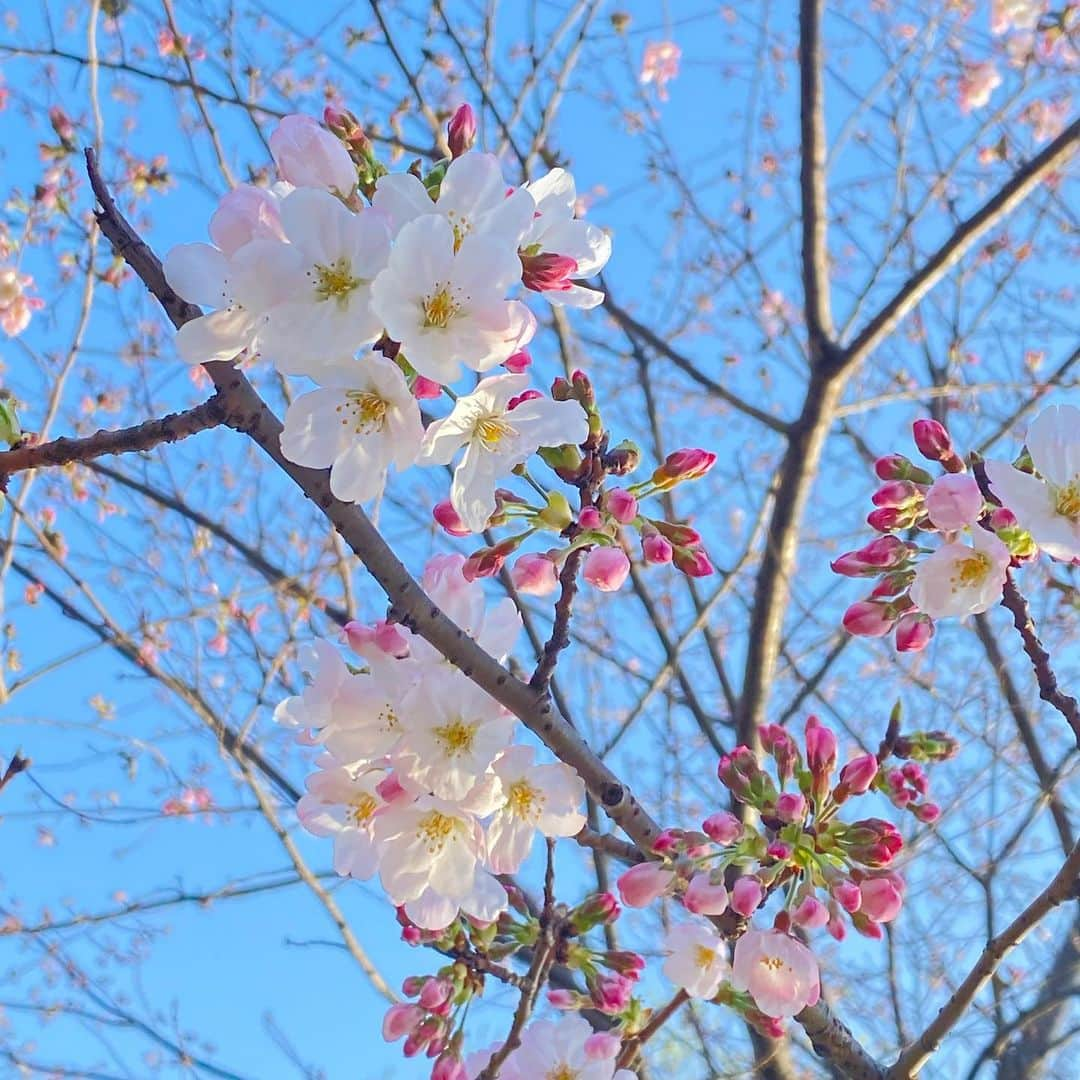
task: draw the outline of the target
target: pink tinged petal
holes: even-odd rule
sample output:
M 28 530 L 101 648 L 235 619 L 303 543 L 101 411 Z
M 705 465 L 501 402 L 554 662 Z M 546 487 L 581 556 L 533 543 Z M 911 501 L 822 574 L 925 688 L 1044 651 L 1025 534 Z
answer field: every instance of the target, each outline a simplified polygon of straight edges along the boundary
M 224 308 L 229 301 L 227 281 L 228 277 L 228 261 L 222 253 L 210 245 L 198 243 L 176 245 L 166 255 L 163 268 L 167 282 L 176 293 L 189 302 L 213 309 Z
M 405 911 L 409 919 L 422 929 L 436 931 L 446 928 L 456 917 L 460 907 L 456 900 L 452 900 L 428 887 L 417 897 L 404 903 Z
M 285 237 L 280 218 L 278 200 L 269 192 L 248 184 L 241 184 L 225 195 L 220 201 L 209 223 L 209 232 L 214 244 L 229 256 L 258 236 L 283 241 Z
M 488 828 L 488 862 L 493 872 L 499 874 L 515 873 L 527 857 L 532 846 L 535 830 L 530 823 L 505 811 L 495 816 Z
M 407 223 L 419 217 L 433 213 L 434 207 L 430 197 L 419 179 L 409 173 L 389 173 L 379 178 L 372 202 L 373 207 L 387 215 L 395 232 L 400 230 Z
M 342 142 L 311 117 L 297 114 L 284 117 L 270 136 L 270 148 L 279 172 L 284 179 L 298 187 L 333 188 L 346 195 L 355 187 L 357 176 L 356 168 Z
M 488 872 L 478 869 L 471 892 L 461 900 L 461 908 L 470 915 L 483 922 L 492 922 L 508 907 L 508 900 L 506 889 Z
M 341 422 L 339 410 L 344 397 L 338 390 L 320 389 L 300 396 L 290 404 L 286 413 L 281 439 L 282 454 L 290 461 L 310 468 L 329 468 L 351 443 L 350 428 Z
M 1045 478 L 1058 487 L 1066 486 L 1080 476 L 1080 408 L 1070 405 L 1056 405 L 1045 408 L 1030 425 L 1025 441 L 1034 466 Z
M 180 357 L 189 364 L 197 364 L 215 361 L 232 361 L 255 341 L 256 325 L 250 314 L 241 308 L 232 308 L 213 312 L 184 324 L 177 332 L 176 345 Z

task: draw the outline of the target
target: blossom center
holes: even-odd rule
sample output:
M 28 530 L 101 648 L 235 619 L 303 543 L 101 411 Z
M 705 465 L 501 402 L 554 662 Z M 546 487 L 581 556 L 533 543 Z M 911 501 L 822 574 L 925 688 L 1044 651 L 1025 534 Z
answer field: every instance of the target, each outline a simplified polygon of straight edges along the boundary
M 436 810 L 431 810 L 420 819 L 417 828 L 417 837 L 426 844 L 429 854 L 434 854 L 441 851 L 454 832 L 456 825 L 455 819 Z
M 446 286 L 442 286 L 434 293 L 426 297 L 423 303 L 424 320 L 423 324 L 424 328 L 435 329 L 446 329 L 450 322 L 458 315 L 460 307 Z
M 694 952 L 694 959 L 697 967 L 702 970 L 706 970 L 712 965 L 716 958 L 716 954 L 714 950 L 702 945 L 696 945 Z
M 507 804 L 512 814 L 522 818 L 529 818 L 534 816 L 538 813 L 543 800 L 542 793 L 525 779 L 521 778 L 509 785 L 507 793 Z
M 433 733 L 447 756 L 452 758 L 468 752 L 472 749 L 478 725 L 474 724 L 468 724 L 459 718 L 447 724 L 435 728 Z
M 350 802 L 350 808 L 348 812 L 348 818 L 351 823 L 357 826 L 362 826 L 371 818 L 378 806 L 377 800 L 371 795 L 367 793 L 361 793 L 353 798 Z
M 951 580 L 954 590 L 957 586 L 966 588 L 977 587 L 985 581 L 990 572 L 992 564 L 989 556 L 981 552 L 976 552 L 971 555 L 960 560 L 956 563 L 955 572 Z
M 361 284 L 361 280 L 353 275 L 351 263 L 343 257 L 328 265 L 316 264 L 314 268 L 316 281 L 315 286 L 316 297 L 321 301 L 336 300 L 341 308 L 346 306 L 348 297 Z
M 471 230 L 471 225 L 467 219 L 458 215 L 456 211 L 448 211 L 447 218 L 452 228 L 454 237 L 453 248 L 455 254 L 458 253 L 465 238 Z
M 1080 477 L 1075 477 L 1066 487 L 1058 488 L 1054 491 L 1054 504 L 1055 512 L 1075 523 L 1080 521 Z
M 506 421 L 496 416 L 486 416 L 479 419 L 475 424 L 474 433 L 481 441 L 486 449 L 494 449 L 503 439 L 515 434 L 514 428 Z
M 580 1074 L 577 1070 L 573 1069 L 567 1064 L 560 1064 L 546 1074 L 545 1080 L 578 1080 Z
M 345 394 L 346 402 L 352 413 L 356 434 L 368 434 L 383 428 L 389 403 L 377 394 L 368 391 L 348 390 Z M 343 412 L 347 405 L 338 405 L 336 411 Z M 344 426 L 350 421 L 344 416 L 341 421 Z
M 783 970 L 785 966 L 783 959 L 777 956 L 762 956 L 759 961 L 765 968 L 771 972 L 779 972 Z

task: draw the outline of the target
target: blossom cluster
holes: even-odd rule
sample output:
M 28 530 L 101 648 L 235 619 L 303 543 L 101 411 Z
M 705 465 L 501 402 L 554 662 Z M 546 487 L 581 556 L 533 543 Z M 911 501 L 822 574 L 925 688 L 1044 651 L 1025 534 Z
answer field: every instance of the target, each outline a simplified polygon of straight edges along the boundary
M 972 460 L 973 472 L 954 448 L 949 432 L 937 421 L 926 419 L 914 422 L 914 441 L 922 456 L 943 470 L 937 477 L 899 453 L 878 459 L 874 472 L 883 483 L 872 496 L 875 507 L 866 520 L 881 535 L 858 550 L 844 553 L 831 564 L 835 572 L 849 577 L 878 579 L 868 597 L 848 607 L 843 622 L 850 634 L 881 637 L 894 631 L 899 651 L 919 651 L 930 642 L 936 619 L 983 613 L 1000 600 L 1009 568 L 1036 558 L 1039 550 L 1055 559 L 1070 561 L 1080 558 L 1080 410 L 1073 406 L 1050 406 L 1031 423 L 1027 435 L 1027 451 L 1014 463 Z M 938 547 L 926 546 L 935 534 L 942 541 Z
M 512 716 L 422 639 L 402 627 L 385 623 L 369 626 L 353 623 L 345 631 L 359 664 L 349 664 L 332 642 L 317 641 L 308 662 L 311 684 L 278 706 L 274 719 L 297 730 L 301 741 L 324 748 L 298 807 L 299 820 L 311 833 L 333 838 L 335 871 L 364 881 L 378 874 L 384 891 L 417 928 L 442 931 L 463 914 L 491 923 L 507 905 L 507 892 L 494 875 L 516 872 L 527 856 L 537 831 L 548 837 L 572 836 L 583 827 L 584 784 L 568 765 L 536 763 L 532 747 L 513 743 L 515 722 Z M 435 604 L 494 657 L 505 658 L 520 631 L 520 617 L 509 598 L 488 608 L 480 585 L 463 577 L 461 555 L 432 558 L 422 578 L 423 589 Z
M 778 1035 L 780 1021 L 815 1003 L 819 993 L 818 967 L 812 951 L 791 933 L 825 928 L 837 940 L 844 939 L 848 921 L 865 937 L 881 938 L 883 924 L 895 919 L 901 909 L 905 885 L 894 864 L 904 845 L 896 826 L 878 816 L 844 821 L 840 811 L 852 799 L 878 791 L 923 822 L 935 821 L 941 810 L 928 800 L 929 784 L 922 763 L 945 760 L 957 752 L 957 742 L 942 732 L 900 734 L 897 708 L 879 753 L 858 753 L 839 769 L 837 735 L 812 715 L 806 722 L 802 746 L 780 725 L 766 725 L 761 732 L 762 749 L 773 765 L 774 779 L 750 748 L 742 745 L 720 759 L 718 777 L 734 799 L 756 812 L 757 827 L 722 809 L 705 820 L 700 831 L 666 829 L 654 843 L 655 859 L 630 868 L 617 881 L 625 905 L 642 908 L 664 895 L 676 896 L 688 912 L 701 918 L 675 925 L 668 934 L 665 974 L 690 995 L 730 1005 L 764 1033 Z M 784 896 L 770 928 L 743 929 L 741 921 L 751 919 L 775 892 Z M 735 918 L 736 945 L 730 970 L 722 933 L 710 921 L 726 914 Z

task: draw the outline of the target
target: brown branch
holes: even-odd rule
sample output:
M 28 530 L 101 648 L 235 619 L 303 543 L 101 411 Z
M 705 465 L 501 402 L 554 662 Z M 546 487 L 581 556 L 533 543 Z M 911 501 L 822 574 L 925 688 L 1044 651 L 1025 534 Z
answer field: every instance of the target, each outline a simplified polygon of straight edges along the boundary
M 805 312 L 812 362 L 816 362 L 831 349 L 833 331 L 829 290 L 829 265 L 827 244 L 826 141 L 821 32 L 824 0 L 801 0 L 799 14 L 800 113 L 801 137 L 800 162 L 800 184 L 802 215 L 801 249 Z
M 560 652 L 570 645 L 570 625 L 574 601 L 579 587 L 578 573 L 586 554 L 586 548 L 576 548 L 566 559 L 559 576 L 561 592 L 555 606 L 552 630 L 528 684 L 535 690 L 542 693 L 547 690 L 557 665 Z
M 626 1041 L 617 1061 L 617 1066 L 623 1068 L 629 1067 L 639 1053 L 641 1047 L 661 1029 L 690 998 L 685 990 L 679 989 L 673 997 L 662 1007 L 653 1013 L 648 1022 L 637 1035 Z
M 22 757 L 19 751 L 16 751 L 9 761 L 5 769 L 0 775 L 0 792 L 4 789 L 15 777 L 29 768 L 31 763 L 30 759 Z
M 171 443 L 222 424 L 224 416 L 220 395 L 216 393 L 210 399 L 193 408 L 118 430 L 102 430 L 83 438 L 62 437 L 45 443 L 23 445 L 0 453 L 0 487 L 4 486 L 11 475 L 17 472 L 47 466 L 61 466 L 73 463 L 84 463 L 98 457 L 143 451 L 164 443 Z
M 928 1027 L 900 1056 L 886 1074 L 886 1080 L 909 1080 L 916 1075 L 986 983 L 990 980 L 1000 963 L 1048 913 L 1069 899 L 1080 899 L 1080 843 L 1073 849 L 1052 881 L 1012 923 L 988 942 L 974 966 Z

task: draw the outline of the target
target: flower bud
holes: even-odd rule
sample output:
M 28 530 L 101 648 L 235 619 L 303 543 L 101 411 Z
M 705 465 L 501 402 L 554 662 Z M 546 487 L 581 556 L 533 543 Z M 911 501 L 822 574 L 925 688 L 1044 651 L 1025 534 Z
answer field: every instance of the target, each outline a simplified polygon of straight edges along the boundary
M 411 388 L 413 396 L 418 400 L 432 400 L 441 396 L 442 392 L 442 386 L 440 383 L 421 375 L 416 375 L 413 379 Z
M 590 982 L 589 987 L 593 1002 L 600 1011 L 612 1015 L 620 1013 L 629 1005 L 634 986 L 633 981 L 624 976 L 616 974 L 598 976 Z
M 805 741 L 807 761 L 808 766 L 815 775 L 831 773 L 835 766 L 837 753 L 837 739 L 832 731 L 822 725 L 816 716 L 812 715 L 807 718 L 805 729 Z
M 828 924 L 830 916 L 828 908 L 814 896 L 807 896 L 792 913 L 792 921 L 797 925 L 807 929 L 818 929 Z
M 701 547 L 686 547 L 676 546 L 673 550 L 673 562 L 676 568 L 688 576 L 695 578 L 709 576 L 713 574 L 715 570 L 706 552 Z
M 533 255 L 519 255 L 522 268 L 521 280 L 524 287 L 537 292 L 554 291 L 568 291 L 574 285 L 571 279 L 578 271 L 578 262 L 571 257 L 552 253 L 545 252 Z
M 977 480 L 969 474 L 947 473 L 934 481 L 925 497 L 925 508 L 933 525 L 940 530 L 948 532 L 958 530 L 975 523 L 983 511 L 984 499 Z
M 577 369 L 571 373 L 570 382 L 574 398 L 588 411 L 592 411 L 595 407 L 596 400 L 593 386 L 590 379 L 584 371 Z
M 532 363 L 532 359 L 530 354 L 527 350 L 522 350 L 513 354 L 505 361 L 503 365 L 508 372 L 516 374 L 522 373 L 527 370 Z
M 448 144 L 452 158 L 456 159 L 471 149 L 476 139 L 477 126 L 474 113 L 470 105 L 466 103 L 458 107 L 448 124 Z
M 583 934 L 597 926 L 614 922 L 620 914 L 620 908 L 614 895 L 608 892 L 592 894 L 584 900 L 567 915 L 568 923 L 575 933 Z
M 568 501 L 561 493 L 552 491 L 548 494 L 546 507 L 536 516 L 543 524 L 557 532 L 564 530 L 573 520 L 573 514 Z
M 590 531 L 600 529 L 603 524 L 602 514 L 595 507 L 587 506 L 581 509 L 578 516 L 578 524 L 580 529 Z
M 449 535 L 459 537 L 469 535 L 471 531 L 464 523 L 457 511 L 449 500 L 444 500 L 435 505 L 432 512 L 434 519 Z
M 506 539 L 493 546 L 480 549 L 468 557 L 462 567 L 461 572 L 466 581 L 472 582 L 478 578 L 495 576 L 501 570 L 507 557 L 517 549 L 524 538 L 523 534 Z
M 922 493 L 915 485 L 907 481 L 890 481 L 877 489 L 872 497 L 872 501 L 876 507 L 895 508 L 906 507 L 920 498 Z
M 959 743 L 955 738 L 940 730 L 911 732 L 896 739 L 893 748 L 894 755 L 899 758 L 927 762 L 937 762 L 952 759 L 959 751 Z
M 906 527 L 912 523 L 912 518 L 910 514 L 895 507 L 881 507 L 867 514 L 866 521 L 876 531 L 887 533 L 893 530 Z
M 785 792 L 780 795 L 776 802 L 776 816 L 783 822 L 787 823 L 802 822 L 805 818 L 807 811 L 807 803 L 805 798 L 802 794 Z
M 886 867 L 903 847 L 902 838 L 896 828 L 890 822 L 873 818 L 858 821 L 844 829 L 840 835 L 839 842 L 849 858 L 871 868 Z
M 277 199 L 270 193 L 253 185 L 241 184 L 223 196 L 209 221 L 209 234 L 214 244 L 226 255 L 231 255 L 253 240 L 260 238 L 269 238 L 284 241 L 286 237 L 281 222 Z
M 661 520 L 650 520 L 650 524 L 674 545 L 691 547 L 700 544 L 702 539 L 700 533 L 691 527 L 681 523 L 673 523 Z
M 900 912 L 903 901 L 902 881 L 897 875 L 867 878 L 859 884 L 861 899 L 860 911 L 873 921 L 880 923 L 892 921 Z
M 617 887 L 624 906 L 637 908 L 646 907 L 661 895 L 668 891 L 675 879 L 675 873 L 655 862 L 649 861 L 637 865 L 624 872 L 617 880 Z
M 889 615 L 887 605 L 866 600 L 856 602 L 848 608 L 843 617 L 843 626 L 848 633 L 857 636 L 879 637 L 888 634 L 895 624 L 895 619 Z
M 335 190 L 344 195 L 350 194 L 357 183 L 357 170 L 348 152 L 340 140 L 321 126 L 313 117 L 302 115 L 288 115 L 281 120 L 269 140 L 270 150 L 282 178 L 298 187 L 312 187 Z
M 868 752 L 856 757 L 843 766 L 839 775 L 839 787 L 847 794 L 862 794 L 868 791 L 878 772 L 878 763 L 876 757 Z
M 447 1053 L 440 1053 L 431 1074 L 431 1080 L 468 1080 L 468 1074 L 462 1061 L 455 1052 Z
M 745 746 L 738 746 L 731 752 L 722 756 L 718 766 L 718 777 L 737 800 L 759 808 L 766 805 L 773 806 L 777 798 L 777 792 L 771 777 L 762 770 L 752 750 Z
M 639 464 L 641 455 L 640 450 L 636 444 L 629 440 L 624 440 L 605 453 L 602 458 L 602 466 L 610 475 L 621 476 L 633 472 Z
M 703 822 L 702 829 L 711 840 L 723 846 L 731 845 L 741 838 L 743 831 L 743 825 L 735 815 L 725 811 L 720 811 L 711 815 Z
M 630 524 L 638 517 L 638 500 L 625 489 L 615 488 L 605 492 L 603 502 L 605 510 L 620 524 Z
M 728 905 L 728 894 L 722 880 L 714 884 L 709 873 L 701 871 L 692 877 L 683 898 L 684 907 L 690 912 L 707 916 L 718 916 L 726 910 Z
M 567 989 L 552 989 L 547 992 L 547 1000 L 554 1008 L 568 1010 L 576 1008 L 577 1002 L 577 996 L 571 991 Z
M 729 905 L 736 913 L 747 918 L 753 915 L 764 899 L 764 889 L 756 877 L 750 876 L 743 876 L 736 880 L 730 892 L 729 899 Z
M 954 453 L 951 438 L 943 425 L 932 419 L 918 419 L 913 424 L 913 435 L 915 444 L 920 453 L 929 460 L 939 462 L 949 455 Z
M 928 616 L 922 613 L 909 612 L 903 615 L 897 624 L 895 641 L 897 650 L 901 652 L 919 652 L 927 646 L 934 635 L 935 627 L 933 620 Z
M 429 978 L 425 983 L 418 997 L 418 1004 L 427 1011 L 443 1014 L 444 1006 L 448 1008 L 454 989 L 453 985 L 447 980 L 442 978 Z
M 630 572 L 630 561 L 620 547 L 599 546 L 592 549 L 586 557 L 583 568 L 583 578 L 599 590 L 609 592 L 619 590 Z
M 767 724 L 762 726 L 759 734 L 763 749 L 773 757 L 777 766 L 777 775 L 782 785 L 792 778 L 801 763 L 801 753 L 794 739 L 786 729 L 776 724 Z
M 657 532 L 653 532 L 642 536 L 642 550 L 645 561 L 651 564 L 664 564 L 672 561 L 674 549 L 669 541 Z
M 859 886 L 852 880 L 845 878 L 833 883 L 830 888 L 830 892 L 833 897 L 845 911 L 852 913 L 858 910 L 862 901 L 862 896 Z
M 597 962 L 636 982 L 645 966 L 645 959 L 639 954 L 631 950 L 611 950 L 599 955 Z
M 875 576 L 885 570 L 894 570 L 906 564 L 915 551 L 915 546 L 907 543 L 894 536 L 886 535 L 877 538 L 856 551 L 844 553 L 830 564 L 832 571 L 847 576 Z
M 914 465 L 906 456 L 898 454 L 891 454 L 880 458 L 875 463 L 874 470 L 877 477 L 883 481 L 900 480 L 906 480 L 918 484 L 929 485 L 933 479 L 930 473 L 923 469 Z
M 424 1017 L 424 1011 L 416 1005 L 408 1004 L 394 1004 L 385 1015 L 382 1024 L 382 1035 L 385 1041 L 393 1042 L 406 1035 L 412 1033 Z
M 544 596 L 554 591 L 558 585 L 558 575 L 554 563 L 546 556 L 541 554 L 525 553 L 518 558 L 511 569 L 511 578 L 515 587 L 519 592 L 530 595 Z
M 621 1049 L 622 1042 L 618 1035 L 602 1031 L 596 1032 L 586 1038 L 584 1045 L 584 1050 L 586 1058 L 591 1061 L 603 1061 L 615 1058 Z
M 576 446 L 568 444 L 555 447 L 542 447 L 538 449 L 537 453 L 544 462 L 563 480 L 568 483 L 575 483 L 581 476 L 583 461 L 582 455 Z
M 666 490 L 683 481 L 696 479 L 706 474 L 716 462 L 716 454 L 699 448 L 688 448 L 676 451 L 668 455 L 663 464 L 653 473 L 652 480 L 655 485 L 662 490 Z
M 930 824 L 936 821 L 941 815 L 941 809 L 937 804 L 927 802 L 915 806 L 912 811 L 915 815 L 916 819 L 925 824 Z

